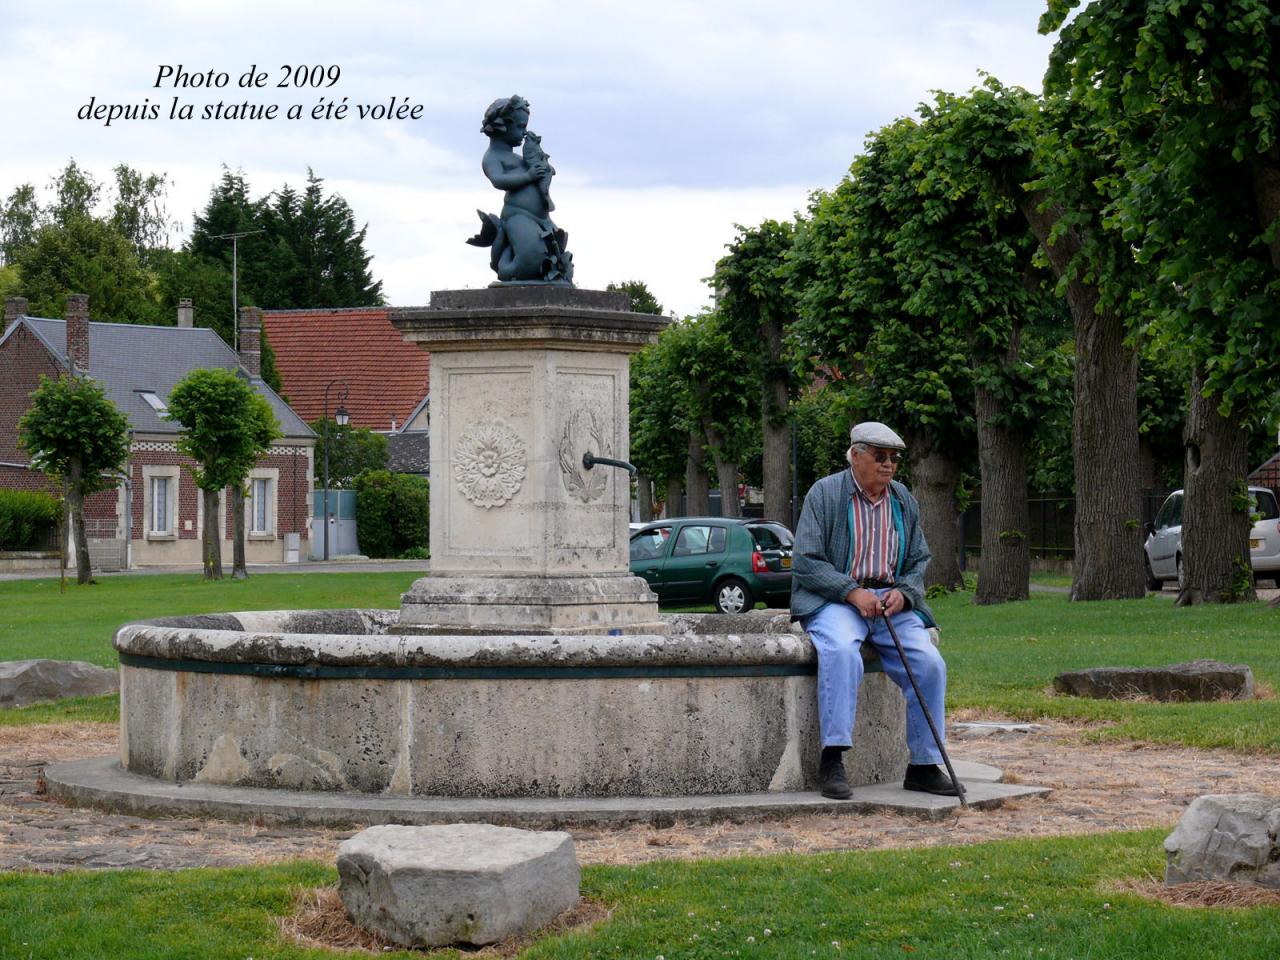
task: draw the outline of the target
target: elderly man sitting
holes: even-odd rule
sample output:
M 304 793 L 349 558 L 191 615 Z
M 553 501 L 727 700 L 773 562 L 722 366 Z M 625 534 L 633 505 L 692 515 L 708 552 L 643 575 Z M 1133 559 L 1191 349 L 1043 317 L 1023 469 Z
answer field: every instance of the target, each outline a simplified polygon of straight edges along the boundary
M 853 426 L 847 468 L 817 481 L 806 495 L 795 538 L 791 612 L 809 634 L 819 657 L 817 687 L 822 743 L 819 784 L 823 796 L 842 800 L 851 797 L 841 755 L 850 747 L 863 668 L 860 647 L 868 639 L 880 653 L 884 671 L 904 691 L 910 760 L 903 788 L 948 796 L 958 795 L 956 785 L 938 765 L 944 761 L 885 624 L 891 618 L 931 716 L 942 730 L 947 668 L 926 629 L 935 625 L 924 598 L 923 575 L 931 556 L 919 526 L 919 504 L 903 484 L 892 480 L 906 444 L 887 425 L 872 421 Z

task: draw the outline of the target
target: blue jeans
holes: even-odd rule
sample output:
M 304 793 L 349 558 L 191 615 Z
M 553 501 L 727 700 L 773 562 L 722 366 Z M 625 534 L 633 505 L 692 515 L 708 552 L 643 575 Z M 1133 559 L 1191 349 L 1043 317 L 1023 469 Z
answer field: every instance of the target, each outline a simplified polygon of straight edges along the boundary
M 885 673 L 902 689 L 906 702 L 906 728 L 911 764 L 941 764 L 942 758 L 882 616 L 868 623 L 851 604 L 833 601 L 801 620 L 818 653 L 817 696 L 823 746 L 851 746 L 858 691 L 864 672 L 860 646 L 868 638 L 879 653 Z M 891 619 L 940 736 L 945 738 L 944 723 L 946 665 L 915 612 L 904 610 Z M 888 590 L 874 590 L 881 597 Z

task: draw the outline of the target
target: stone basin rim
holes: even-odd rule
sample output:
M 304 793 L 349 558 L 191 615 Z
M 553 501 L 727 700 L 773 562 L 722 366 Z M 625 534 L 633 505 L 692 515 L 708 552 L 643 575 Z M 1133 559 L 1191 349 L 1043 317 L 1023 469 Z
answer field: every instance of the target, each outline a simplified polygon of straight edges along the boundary
M 813 673 L 817 653 L 803 634 L 792 632 L 784 614 L 755 617 L 761 630 L 773 629 L 780 632 L 749 632 L 604 635 L 555 635 L 393 634 L 385 632 L 396 620 L 396 610 L 353 610 L 323 611 L 330 628 L 325 630 L 299 630 L 298 611 L 260 611 L 157 619 L 126 624 L 114 634 L 114 649 L 137 665 L 181 669 L 176 662 L 172 667 L 142 661 L 179 661 L 191 663 L 408 668 L 690 668 L 696 666 L 719 668 L 763 667 L 798 674 Z

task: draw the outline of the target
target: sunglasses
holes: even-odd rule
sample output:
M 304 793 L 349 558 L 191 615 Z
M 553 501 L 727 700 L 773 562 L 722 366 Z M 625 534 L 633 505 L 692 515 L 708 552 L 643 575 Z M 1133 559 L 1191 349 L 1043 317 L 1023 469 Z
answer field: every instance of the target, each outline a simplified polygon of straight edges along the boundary
M 867 449 L 863 451 L 878 463 L 882 464 L 887 462 L 897 465 L 901 460 L 903 455 L 900 451 L 884 450 L 873 450 Z

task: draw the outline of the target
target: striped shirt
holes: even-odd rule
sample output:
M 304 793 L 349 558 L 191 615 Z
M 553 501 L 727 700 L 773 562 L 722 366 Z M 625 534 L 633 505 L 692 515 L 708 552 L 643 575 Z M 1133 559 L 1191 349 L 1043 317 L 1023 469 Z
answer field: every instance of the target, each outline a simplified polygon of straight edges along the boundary
M 850 505 L 850 520 L 852 539 L 850 576 L 856 581 L 873 580 L 893 583 L 895 564 L 898 553 L 898 534 L 892 518 L 891 498 L 887 487 L 878 500 L 872 500 L 853 477 L 854 490 Z

